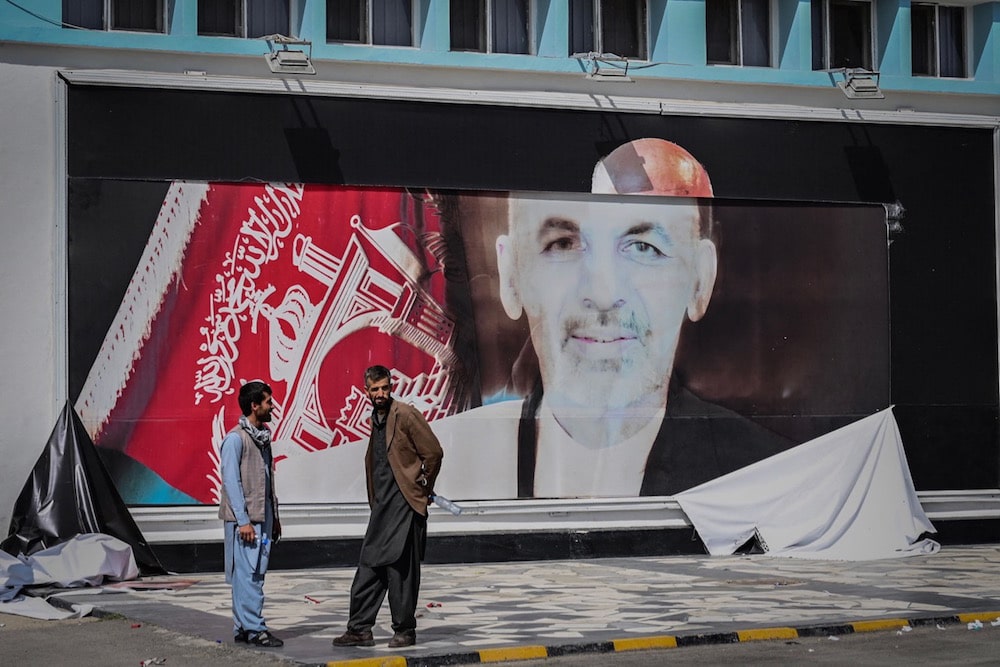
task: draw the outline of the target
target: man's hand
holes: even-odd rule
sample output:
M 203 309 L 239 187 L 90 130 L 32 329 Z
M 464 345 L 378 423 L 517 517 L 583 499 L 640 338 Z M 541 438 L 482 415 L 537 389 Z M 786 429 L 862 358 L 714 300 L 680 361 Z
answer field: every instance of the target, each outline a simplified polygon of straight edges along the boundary
M 241 541 L 247 543 L 252 543 L 256 541 L 256 534 L 252 525 L 249 522 L 248 524 L 242 525 L 238 527 L 238 536 Z
M 282 532 L 280 520 L 275 520 L 272 529 L 272 541 L 277 542 L 281 537 Z

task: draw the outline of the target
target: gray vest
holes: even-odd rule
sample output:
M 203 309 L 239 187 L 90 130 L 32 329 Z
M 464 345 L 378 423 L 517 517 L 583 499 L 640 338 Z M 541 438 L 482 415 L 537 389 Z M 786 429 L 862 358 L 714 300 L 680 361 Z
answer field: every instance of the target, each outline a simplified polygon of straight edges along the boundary
M 240 464 L 240 476 L 248 514 L 252 523 L 263 523 L 265 519 L 265 503 L 266 472 L 264 458 L 248 433 L 237 425 L 227 435 L 234 433 L 239 435 L 243 444 L 243 449 Z M 226 521 L 236 521 L 223 483 L 221 490 L 221 498 L 218 517 Z M 273 468 L 271 485 L 272 491 L 272 511 L 276 522 L 278 517 L 278 506 L 277 497 L 274 491 Z

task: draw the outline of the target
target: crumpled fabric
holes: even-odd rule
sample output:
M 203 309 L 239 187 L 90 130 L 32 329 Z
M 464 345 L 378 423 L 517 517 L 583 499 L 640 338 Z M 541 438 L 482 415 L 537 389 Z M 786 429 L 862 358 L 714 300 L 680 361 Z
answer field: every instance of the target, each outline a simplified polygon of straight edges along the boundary
M 890 407 L 825 435 L 684 492 L 675 496 L 711 555 L 730 555 L 753 538 L 768 555 L 800 558 L 842 560 L 868 560 L 934 553 L 940 549 L 939 543 L 921 536 L 936 531 L 922 508 L 913 485 L 897 425 Z
M 140 574 L 130 546 L 118 539 L 105 534 L 83 534 L 27 557 L 15 557 L 0 550 L 0 612 L 47 619 L 63 619 L 89 614 L 92 609 L 90 605 L 74 605 L 74 611 L 61 610 L 39 598 L 22 595 L 22 589 L 32 586 L 56 586 L 64 588 L 75 588 L 101 585 L 105 580 L 122 581 L 136 579 Z

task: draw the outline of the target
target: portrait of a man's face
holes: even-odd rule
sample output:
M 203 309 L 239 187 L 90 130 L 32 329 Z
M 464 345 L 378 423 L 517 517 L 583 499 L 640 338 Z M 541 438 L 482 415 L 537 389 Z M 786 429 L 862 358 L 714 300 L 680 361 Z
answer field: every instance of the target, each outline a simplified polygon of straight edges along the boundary
M 613 409 L 664 404 L 679 333 L 685 318 L 700 320 L 709 303 L 716 272 L 716 249 L 711 240 L 700 237 L 697 200 L 681 198 L 632 199 L 626 203 L 619 196 L 571 200 L 517 193 L 509 199 L 509 233 L 498 238 L 496 245 L 501 298 L 505 311 L 513 320 L 526 315 L 547 398 L 553 406 L 593 409 Z

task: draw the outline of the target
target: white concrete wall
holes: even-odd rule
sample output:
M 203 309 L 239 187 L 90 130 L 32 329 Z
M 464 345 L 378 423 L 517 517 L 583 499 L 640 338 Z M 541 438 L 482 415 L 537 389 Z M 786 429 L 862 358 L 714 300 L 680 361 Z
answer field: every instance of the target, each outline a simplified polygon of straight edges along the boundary
M 0 376 L 4 387 L 0 403 L 0 530 L 6 538 L 13 505 L 48 438 L 65 398 L 64 380 L 65 356 L 62 328 L 65 289 L 60 284 L 65 262 L 57 235 L 64 233 L 61 213 L 57 209 L 65 191 L 65 175 L 58 174 L 57 150 L 62 151 L 61 140 L 57 139 L 56 76 L 52 68 L 22 66 L 0 63 L 0 248 L 0 319 L 3 333 L 0 343 Z

